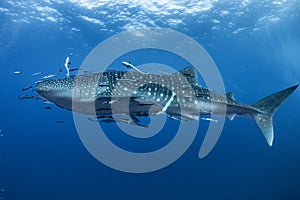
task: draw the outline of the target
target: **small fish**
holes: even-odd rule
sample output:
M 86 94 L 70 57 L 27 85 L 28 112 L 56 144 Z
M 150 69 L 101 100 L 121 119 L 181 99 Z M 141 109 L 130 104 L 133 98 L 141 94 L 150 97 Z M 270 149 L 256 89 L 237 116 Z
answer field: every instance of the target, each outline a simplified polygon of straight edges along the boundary
M 165 114 L 166 112 L 166 111 L 171 104 L 171 103 L 176 95 L 176 93 L 174 92 L 172 92 L 172 96 L 171 97 L 166 104 L 162 109 L 162 110 L 155 114 L 157 115 L 161 114 Z
M 98 84 L 99 87 L 109 87 L 111 85 L 107 84 Z
M 64 124 L 64 121 L 58 121 L 57 119 L 56 123 Z
M 145 73 L 141 71 L 134 66 L 129 62 L 122 62 L 122 64 L 128 68 L 134 69 L 135 70 L 140 73 L 145 74 Z
M 171 115 L 168 115 L 169 118 L 173 120 L 181 121 L 181 119 L 179 118 L 177 118 Z
M 80 70 L 81 71 L 83 70 L 80 68 L 73 68 L 69 69 L 69 73 L 70 72 L 79 70 L 78 71 Z
M 59 73 L 55 74 L 53 74 L 47 75 L 41 78 L 43 80 L 52 78 L 59 75 Z
M 108 116 L 96 116 L 97 119 L 108 118 L 113 119 L 113 117 L 111 116 L 106 117 Z
M 200 118 L 200 119 L 208 121 L 217 122 L 218 122 L 218 120 L 210 118 Z
M 113 119 L 107 118 L 100 120 L 100 122 L 107 123 L 115 123 L 117 122 Z
M 48 104 L 53 104 L 53 103 L 44 99 L 43 98 L 43 103 Z
M 29 89 L 32 89 L 34 87 L 30 86 L 28 87 L 23 88 L 20 90 L 25 91 Z
M 70 57 L 68 56 L 65 61 L 65 64 L 64 65 L 66 69 L 67 73 L 68 74 L 66 74 L 68 78 L 70 74 L 70 73 L 68 65 L 69 66 L 71 64 L 70 61 Z
M 89 121 L 98 122 L 98 119 L 96 118 L 87 117 L 87 118 Z
M 19 95 L 18 99 L 19 97 L 19 100 L 30 99 L 41 99 L 41 98 L 37 96 L 25 95 Z
M 36 85 L 37 85 L 45 81 L 46 80 L 38 80 L 40 81 L 36 81 L 35 84 Z
M 106 101 L 101 104 L 112 104 L 120 100 L 118 99 L 114 99 L 112 100 Z
M 48 106 L 43 108 L 46 110 L 52 109 L 50 108 L 52 107 Z
M 15 75 L 18 75 L 22 73 L 22 71 L 21 70 L 18 70 L 13 72 Z
M 41 72 L 37 72 L 31 75 L 33 77 L 41 74 Z

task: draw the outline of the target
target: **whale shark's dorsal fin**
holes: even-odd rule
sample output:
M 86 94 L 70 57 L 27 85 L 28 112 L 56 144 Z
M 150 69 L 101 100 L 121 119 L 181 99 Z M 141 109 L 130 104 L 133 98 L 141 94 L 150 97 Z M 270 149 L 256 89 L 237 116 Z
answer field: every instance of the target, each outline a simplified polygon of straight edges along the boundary
M 187 67 L 173 74 L 173 75 L 180 74 L 185 77 L 187 81 L 192 85 L 190 86 L 200 86 L 200 84 L 198 82 L 198 77 L 197 72 L 195 68 L 196 67 L 190 66 L 188 67 Z

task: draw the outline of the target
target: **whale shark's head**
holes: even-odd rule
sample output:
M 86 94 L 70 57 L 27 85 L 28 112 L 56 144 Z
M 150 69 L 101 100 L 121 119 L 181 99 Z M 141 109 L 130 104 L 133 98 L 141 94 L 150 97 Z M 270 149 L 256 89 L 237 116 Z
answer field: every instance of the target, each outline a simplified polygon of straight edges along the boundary
M 95 114 L 95 107 L 96 91 L 103 92 L 101 89 L 102 87 L 97 88 L 100 74 L 96 74 L 92 75 L 82 75 L 75 77 L 53 80 L 48 80 L 37 84 L 35 89 L 38 94 L 45 99 L 61 107 L 69 110 L 73 110 L 82 113 L 91 114 Z
M 48 80 L 37 84 L 36 89 L 35 89 L 40 96 L 46 99 L 59 105 L 60 102 L 65 101 L 71 101 L 72 97 L 73 85 L 73 79 L 61 79 L 57 80 Z

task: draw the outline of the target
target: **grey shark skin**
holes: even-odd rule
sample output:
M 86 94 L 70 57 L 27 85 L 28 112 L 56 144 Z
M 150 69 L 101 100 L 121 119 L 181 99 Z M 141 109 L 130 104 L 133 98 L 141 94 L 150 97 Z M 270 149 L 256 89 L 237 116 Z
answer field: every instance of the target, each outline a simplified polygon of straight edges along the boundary
M 199 115 L 216 114 L 225 116 L 231 120 L 237 115 L 250 115 L 254 120 L 270 146 L 272 146 L 274 134 L 273 131 L 272 116 L 276 110 L 284 101 L 299 85 L 296 85 L 264 98 L 252 105 L 241 104 L 235 100 L 232 93 L 220 94 L 202 87 L 199 85 L 197 75 L 195 68 L 191 66 L 172 74 L 155 74 L 143 73 L 136 71 L 111 71 L 81 75 L 64 79 L 48 80 L 38 84 L 36 90 L 40 96 L 54 103 L 60 107 L 80 113 L 97 116 L 99 118 L 104 118 L 103 122 L 124 121 L 124 119 L 113 117 L 124 114 L 130 116 L 131 120 L 126 122 L 134 124 L 139 124 L 139 119 L 136 117 L 163 114 L 173 117 L 177 116 L 183 119 L 199 119 Z

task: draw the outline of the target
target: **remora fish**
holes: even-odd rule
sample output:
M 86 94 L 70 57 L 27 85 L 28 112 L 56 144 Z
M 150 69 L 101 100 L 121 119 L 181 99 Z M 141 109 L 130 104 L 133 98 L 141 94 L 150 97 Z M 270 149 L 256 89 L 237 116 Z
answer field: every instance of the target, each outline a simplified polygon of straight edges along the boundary
M 275 111 L 292 92 L 296 89 L 298 85 L 285 89 L 262 99 L 253 105 L 247 105 L 237 102 L 234 98 L 232 93 L 220 94 L 202 87 L 198 83 L 197 74 L 194 67 L 191 66 L 172 74 L 156 74 L 140 73 L 137 71 L 113 71 L 82 75 L 63 79 L 45 81 L 37 85 L 36 90 L 39 95 L 61 107 L 70 110 L 109 119 L 116 114 L 125 114 L 130 115 L 132 120 L 137 123 L 140 121 L 136 117 L 154 115 L 165 113 L 170 116 L 178 116 L 181 118 L 198 120 L 200 115 L 215 114 L 224 115 L 231 120 L 237 115 L 250 115 L 254 120 L 270 146 L 272 146 L 274 136 L 273 131 L 272 117 Z

